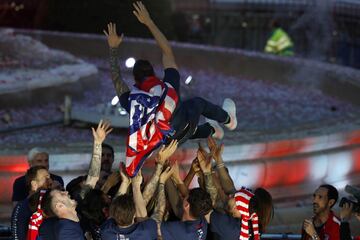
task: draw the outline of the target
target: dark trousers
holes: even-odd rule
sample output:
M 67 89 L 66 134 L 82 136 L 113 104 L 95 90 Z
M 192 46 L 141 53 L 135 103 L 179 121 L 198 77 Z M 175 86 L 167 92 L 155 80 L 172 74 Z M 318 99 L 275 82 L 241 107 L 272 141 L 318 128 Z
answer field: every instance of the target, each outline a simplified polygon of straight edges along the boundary
M 178 110 L 176 112 L 173 117 L 172 124 L 173 128 L 177 131 L 180 131 L 185 128 L 186 124 L 190 125 L 190 133 L 188 137 L 189 139 L 205 138 L 209 137 L 214 131 L 213 127 L 208 123 L 198 125 L 201 116 L 214 120 L 220 123 L 225 123 L 228 119 L 229 116 L 227 112 L 223 110 L 220 106 L 214 104 L 200 97 L 195 97 L 181 103 Z

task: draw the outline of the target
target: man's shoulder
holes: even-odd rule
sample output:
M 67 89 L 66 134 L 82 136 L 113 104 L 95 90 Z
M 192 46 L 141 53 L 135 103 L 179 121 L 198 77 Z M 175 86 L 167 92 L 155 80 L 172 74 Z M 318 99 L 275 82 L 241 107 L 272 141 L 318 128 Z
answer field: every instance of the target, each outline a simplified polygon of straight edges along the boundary
M 177 236 L 180 239 L 190 239 L 188 238 L 195 239 L 206 239 L 207 225 L 207 223 L 205 219 L 204 220 L 200 219 L 202 220 L 190 221 L 174 221 L 166 222 L 161 224 L 161 231 L 163 236 L 168 237 L 171 239 L 170 236 L 175 237 L 173 236 Z
M 332 225 L 336 227 L 340 227 L 341 222 L 340 219 L 334 214 L 332 212 L 329 216 L 327 223 Z
M 23 175 L 19 177 L 14 180 L 14 185 L 25 184 L 26 180 L 25 179 L 25 175 Z
M 62 177 L 51 173 L 50 174 L 51 179 L 55 180 L 62 184 L 63 186 L 64 184 Z
M 76 239 L 84 239 L 83 231 L 82 230 L 79 222 L 77 222 L 67 219 L 59 219 L 57 223 L 57 228 L 59 236 L 59 239 L 67 239 L 71 240 Z
M 157 228 L 157 224 L 155 220 L 151 218 L 148 219 L 137 223 L 140 225 L 144 226 L 148 228 L 149 227 L 153 227 Z
M 76 229 L 80 227 L 80 226 L 79 222 L 77 222 L 67 219 L 59 219 L 57 222 L 59 229 L 65 228 L 67 229 L 71 228 Z
M 172 221 L 164 222 L 161 224 L 161 228 L 176 230 L 178 230 L 183 231 L 181 230 L 187 231 L 191 231 L 205 227 L 208 225 L 205 219 L 199 219 L 201 220 L 191 221 Z

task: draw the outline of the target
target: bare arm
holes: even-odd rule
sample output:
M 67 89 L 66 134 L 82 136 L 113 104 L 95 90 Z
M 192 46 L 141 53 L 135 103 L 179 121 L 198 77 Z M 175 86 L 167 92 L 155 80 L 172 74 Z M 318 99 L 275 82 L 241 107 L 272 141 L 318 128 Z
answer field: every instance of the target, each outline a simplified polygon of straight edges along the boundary
M 135 9 L 133 12 L 134 14 L 140 22 L 147 26 L 151 33 L 155 39 L 158 45 L 162 51 L 162 59 L 164 68 L 173 68 L 177 69 L 177 65 L 176 64 L 174 55 L 171 47 L 170 44 L 164 35 L 158 28 L 152 20 L 146 8 L 143 4 L 142 2 L 137 2 L 133 4 L 133 5 Z
M 168 167 L 161 175 L 159 180 L 158 193 L 158 199 L 157 203 L 155 207 L 154 213 L 152 217 L 155 221 L 159 223 L 162 221 L 165 211 L 166 204 L 165 189 L 165 184 L 168 179 L 171 175 L 172 174 L 172 170 L 171 167 Z
M 222 155 L 224 149 L 224 145 L 223 144 L 219 146 L 213 138 L 209 137 L 208 140 L 208 145 L 212 155 L 216 163 L 216 167 L 218 171 L 219 175 L 220 182 L 223 189 L 226 194 L 232 194 L 236 192 L 236 189 L 234 183 L 229 174 L 227 169 L 224 164 L 223 160 Z
M 190 185 L 190 184 L 197 172 L 200 172 L 201 170 L 199 166 L 199 164 L 197 158 L 195 158 L 192 162 L 191 166 L 188 173 L 185 178 L 184 180 L 184 184 L 188 189 Z
M 178 144 L 176 140 L 174 140 L 167 146 L 162 146 L 158 154 L 156 162 L 156 168 L 154 173 L 152 177 L 146 186 L 144 190 L 143 195 L 146 203 L 147 205 L 157 188 L 159 180 L 163 167 L 163 166 L 170 156 L 176 151 L 177 147 Z
M 84 185 L 88 185 L 92 188 L 94 188 L 98 180 L 100 175 L 101 165 L 102 143 L 105 139 L 108 134 L 112 131 L 112 128 L 110 128 L 110 123 L 108 122 L 104 122 L 101 120 L 98 125 L 97 129 L 92 128 L 92 131 L 94 139 L 93 149 L 93 153 L 89 168 L 87 177 Z
M 120 175 L 118 171 L 114 171 L 111 175 L 108 176 L 105 182 L 101 188 L 102 191 L 106 194 L 108 194 L 109 190 L 114 186 L 120 181 Z
M 184 184 L 184 183 L 181 178 L 180 173 L 180 169 L 177 161 L 176 161 L 173 166 L 173 170 L 172 179 L 179 191 L 182 197 L 184 198 L 188 196 L 188 189 Z
M 211 169 L 211 158 L 208 157 L 206 151 L 199 147 L 199 149 L 197 155 L 199 162 L 200 167 L 203 173 L 204 173 L 205 187 L 208 193 L 210 194 L 213 205 L 214 207 L 216 202 L 217 196 L 217 190 L 213 182 L 213 179 Z
M 117 192 L 115 197 L 126 194 L 128 190 L 129 185 L 130 187 L 131 182 L 130 178 L 127 176 L 124 169 L 125 169 L 124 163 L 120 164 L 122 165 L 120 172 L 121 179 L 122 181 L 120 186 Z
M 179 194 L 179 192 L 173 181 L 167 181 L 165 184 L 165 189 L 167 194 L 167 198 L 174 213 L 180 220 L 182 215 L 181 210 L 181 206 L 182 200 Z
M 120 70 L 118 62 L 118 48 L 122 41 L 123 37 L 124 36 L 118 36 L 116 32 L 116 24 L 110 23 L 108 25 L 108 33 L 105 29 L 104 32 L 105 36 L 106 35 L 109 47 L 110 47 L 110 63 L 111 77 L 118 97 L 120 98 L 120 96 L 126 92 L 129 92 L 130 90 L 126 83 L 123 81 Z
M 145 202 L 146 206 L 147 205 L 153 196 L 158 186 L 159 178 L 161 174 L 163 167 L 161 164 L 156 164 L 155 172 L 153 174 L 151 178 L 145 187 L 144 192 L 143 190 L 143 195 Z
M 136 216 L 138 218 L 146 218 L 147 216 L 146 204 L 144 200 L 143 196 L 141 192 L 141 188 L 140 188 L 142 181 L 143 178 L 142 177 L 141 171 L 139 171 L 136 176 L 132 179 L 132 185 L 134 204 L 135 202 Z

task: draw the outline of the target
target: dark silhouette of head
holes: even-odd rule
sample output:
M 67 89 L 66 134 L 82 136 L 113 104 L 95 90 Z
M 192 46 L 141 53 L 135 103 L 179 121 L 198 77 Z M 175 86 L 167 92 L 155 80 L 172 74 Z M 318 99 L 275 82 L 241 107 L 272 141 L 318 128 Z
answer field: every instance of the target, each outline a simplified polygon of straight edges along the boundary
M 269 25 L 271 29 L 280 28 L 282 27 L 281 21 L 277 18 L 271 20 Z
M 144 81 L 147 77 L 153 76 L 155 75 L 153 67 L 149 61 L 140 59 L 135 62 L 133 69 L 133 75 L 136 83 L 139 84 Z

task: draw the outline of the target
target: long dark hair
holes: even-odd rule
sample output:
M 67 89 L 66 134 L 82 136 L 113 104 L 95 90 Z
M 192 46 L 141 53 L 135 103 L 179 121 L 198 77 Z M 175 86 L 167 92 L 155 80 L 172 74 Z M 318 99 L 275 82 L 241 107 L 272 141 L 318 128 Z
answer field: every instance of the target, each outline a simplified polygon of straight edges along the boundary
M 250 212 L 256 212 L 259 218 L 259 229 L 261 233 L 265 231 L 266 228 L 270 222 L 273 217 L 274 212 L 273 203 L 272 197 L 270 193 L 263 188 L 258 188 L 254 191 L 255 196 L 251 198 L 250 205 L 249 204 Z

